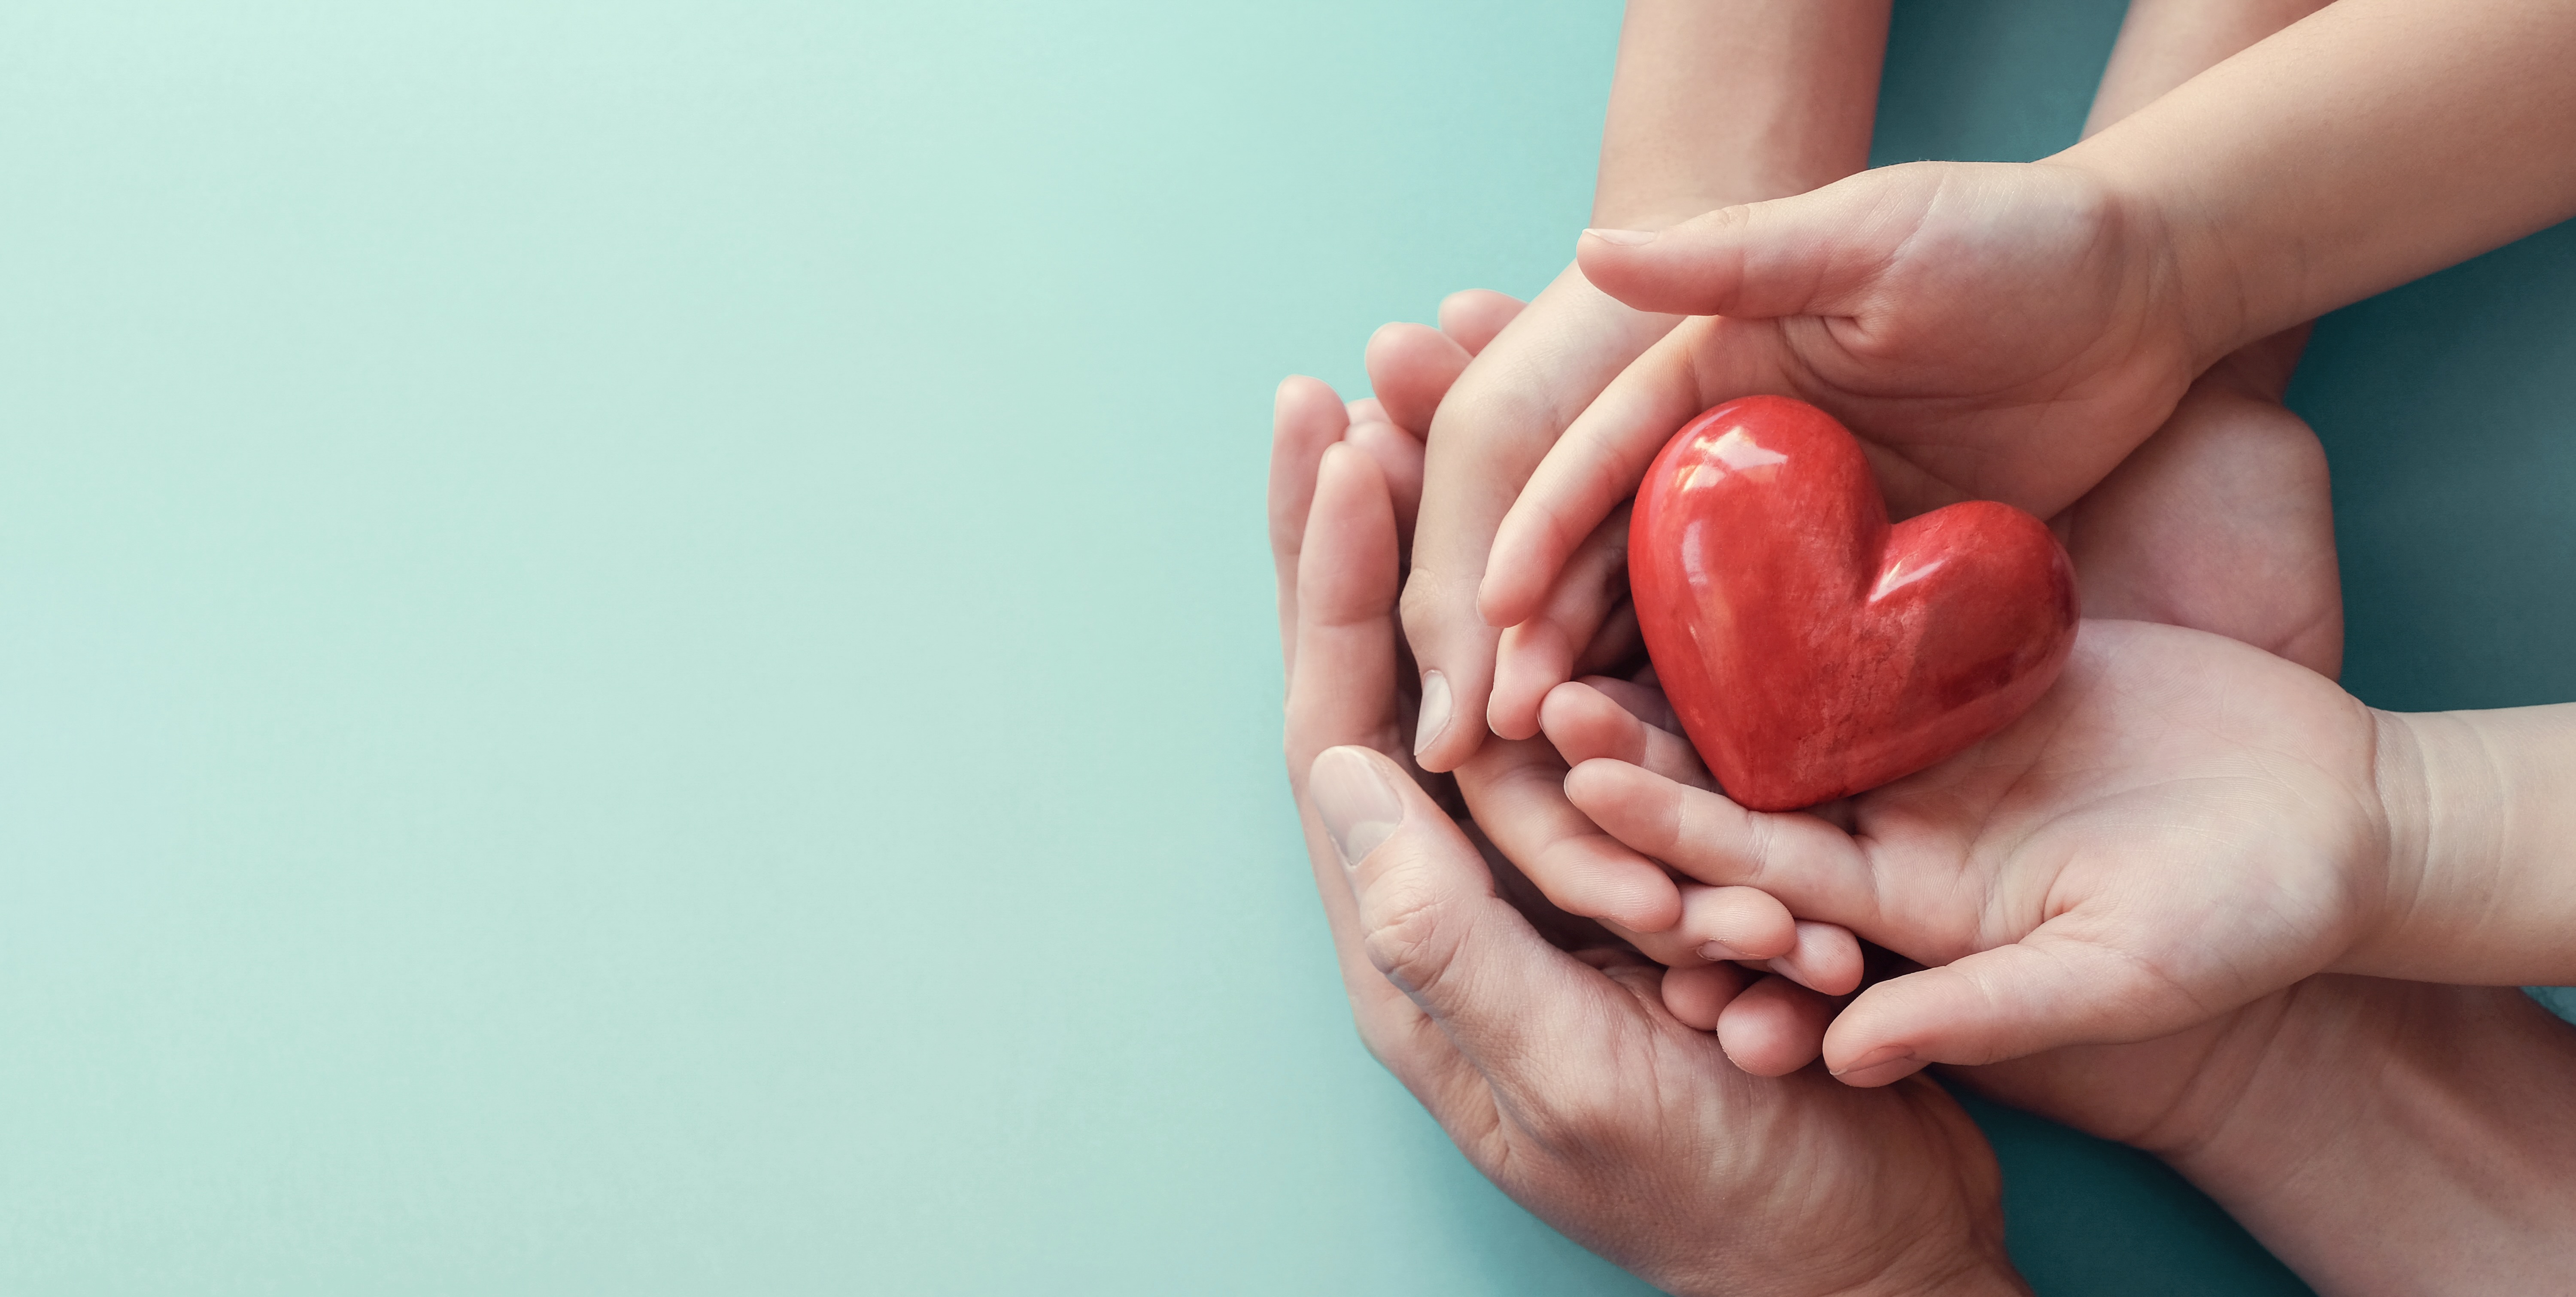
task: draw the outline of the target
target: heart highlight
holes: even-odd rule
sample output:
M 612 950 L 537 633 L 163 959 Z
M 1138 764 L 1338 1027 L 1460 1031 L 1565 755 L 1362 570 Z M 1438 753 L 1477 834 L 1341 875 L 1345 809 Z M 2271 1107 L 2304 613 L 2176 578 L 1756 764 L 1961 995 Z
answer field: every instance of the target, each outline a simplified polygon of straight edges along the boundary
M 2045 523 L 2013 507 L 1981 500 L 1955 504 L 1893 526 L 1858 441 L 1828 413 L 1794 399 L 1763 395 L 1720 404 L 1681 429 L 1654 461 L 1639 492 L 1631 525 L 1629 565 L 1637 615 L 1658 677 L 1690 739 L 1730 798 L 1753 810 L 1792 810 L 1873 788 L 1928 767 L 1995 733 L 2027 710 L 2053 683 L 2072 648 L 2079 613 L 2072 563 Z

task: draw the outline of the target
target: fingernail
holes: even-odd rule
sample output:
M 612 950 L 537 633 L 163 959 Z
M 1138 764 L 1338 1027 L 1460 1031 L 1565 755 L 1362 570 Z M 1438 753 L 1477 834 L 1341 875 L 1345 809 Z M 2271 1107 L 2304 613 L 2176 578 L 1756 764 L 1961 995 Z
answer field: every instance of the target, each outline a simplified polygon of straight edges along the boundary
M 1418 721 L 1415 751 L 1418 755 L 1438 740 L 1450 725 L 1452 706 L 1451 692 L 1443 674 L 1435 669 L 1424 673 L 1421 680 L 1422 692 Z
M 1748 957 L 1718 941 L 1709 941 L 1700 946 L 1696 953 L 1702 958 L 1711 962 L 1725 962 L 1743 959 Z
M 1583 234 L 1614 245 L 1629 246 L 1643 245 L 1654 241 L 1658 236 L 1657 232 L 1619 229 L 1587 228 Z
M 1310 772 L 1309 789 L 1319 815 L 1346 868 L 1355 866 L 1393 833 L 1403 820 L 1404 804 L 1398 792 L 1388 784 L 1376 764 L 1352 748 L 1335 748 L 1320 754 Z
M 1847 1084 L 1857 1086 L 1872 1085 L 1883 1079 L 1891 1079 L 1909 1069 L 1916 1061 L 1908 1046 L 1898 1044 L 1885 1046 L 1871 1052 L 1847 1067 L 1834 1071 L 1833 1075 Z

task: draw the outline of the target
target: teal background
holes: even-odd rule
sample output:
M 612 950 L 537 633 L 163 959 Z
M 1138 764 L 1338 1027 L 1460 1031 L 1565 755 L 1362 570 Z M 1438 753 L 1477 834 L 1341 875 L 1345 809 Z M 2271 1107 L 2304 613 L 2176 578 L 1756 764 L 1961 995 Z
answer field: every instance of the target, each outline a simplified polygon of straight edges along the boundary
M 0 1291 L 66 1293 L 1627 1293 L 1641 1289 L 1491 1191 L 1355 1043 L 1277 770 L 1277 657 L 1259 512 L 1271 387 L 1292 370 L 1357 390 L 1365 334 L 1469 284 L 1530 293 L 1561 263 L 1584 213 L 1618 12 L 1613 4 L 911 4 L 86 2 L 0 8 L 0 1188 Z M 2562 228 L 2329 319 L 2295 393 L 2333 449 L 2352 617 L 2351 682 L 2372 701 L 2414 707 L 2576 699 L 2564 495 L 2576 481 L 2576 245 Z M 2290 1293 L 2297 1282 L 2159 1165 L 2004 1110 L 1979 1109 L 2006 1160 L 2014 1251 L 2043 1293 Z M 1907 0 L 1887 75 L 1878 157 L 2037 157 L 2071 139 L 2119 16 L 2110 2 Z

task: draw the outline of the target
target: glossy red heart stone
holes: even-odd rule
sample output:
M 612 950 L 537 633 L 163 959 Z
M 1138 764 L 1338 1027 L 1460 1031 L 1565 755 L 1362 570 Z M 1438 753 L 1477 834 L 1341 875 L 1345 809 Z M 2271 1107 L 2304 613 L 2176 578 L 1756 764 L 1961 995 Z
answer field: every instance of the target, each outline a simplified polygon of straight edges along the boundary
M 1870 469 L 1854 436 L 1824 411 L 1792 399 L 1761 395 L 1716 406 L 1680 430 L 1653 463 L 1637 496 L 1630 532 L 1629 567 L 1638 619 L 1657 675 L 1692 742 L 1732 800 L 1761 811 L 1805 807 L 1881 785 L 1932 765 L 1990 735 L 2026 711 L 2053 683 L 2072 647 L 2079 615 L 2072 563 L 2045 523 L 2013 507 L 1981 500 L 1952 505 L 1892 526 Z

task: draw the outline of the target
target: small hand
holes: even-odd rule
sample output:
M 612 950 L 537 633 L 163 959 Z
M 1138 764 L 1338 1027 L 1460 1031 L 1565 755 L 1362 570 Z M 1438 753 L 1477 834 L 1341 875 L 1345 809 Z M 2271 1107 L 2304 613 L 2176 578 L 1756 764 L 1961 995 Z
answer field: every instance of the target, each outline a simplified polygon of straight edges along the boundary
M 1655 235 L 1597 231 L 1581 240 L 1580 267 L 1595 285 L 1636 309 L 1693 313 L 1611 383 L 1548 452 L 1495 534 L 1478 600 L 1491 625 L 1512 626 L 1537 613 L 1570 557 L 1638 483 L 1649 461 L 1684 422 L 1722 401 L 1759 392 L 1793 395 L 1830 411 L 1860 437 L 1898 518 L 1967 498 L 2002 500 L 2046 518 L 2078 501 L 2162 424 L 2205 364 L 2169 281 L 2155 228 L 2085 170 L 2057 165 L 1924 163 L 1877 169 L 1797 197 L 1718 210 Z
M 1454 346 L 1444 352 L 1420 326 L 1391 326 L 1371 342 L 1371 375 L 1395 420 L 1428 440 L 1429 451 L 1420 525 L 1403 599 L 1403 619 L 1429 698 L 1414 746 L 1426 768 L 1452 771 L 1477 752 L 1488 731 L 1490 690 L 1499 633 L 1477 614 L 1476 597 L 1496 528 L 1540 460 L 1568 425 L 1622 369 L 1671 329 L 1677 317 L 1634 310 L 1598 291 L 1570 266 L 1484 348 Z M 1490 718 L 1497 734 L 1523 740 L 1536 734 L 1535 697 Z
M 2388 912 L 2389 828 L 2373 765 L 2380 727 L 2374 713 L 2313 672 L 2217 635 L 2133 622 L 2086 622 L 2061 680 L 2032 712 L 1993 738 L 1930 770 L 1812 814 L 1749 813 L 1716 794 L 1621 761 L 1587 760 L 1567 778 L 1572 802 L 1624 843 L 1709 883 L 1761 886 L 1803 916 L 1837 924 L 1930 968 L 1869 987 L 1836 1020 L 1824 1040 L 1827 1064 L 1851 1084 L 1879 1084 L 1931 1062 L 1988 1063 L 2070 1044 L 2131 1042 L 2176 1032 L 2333 966 Z

